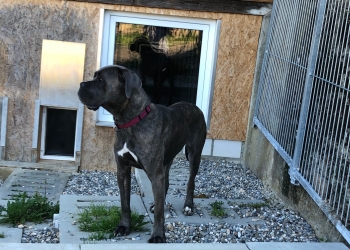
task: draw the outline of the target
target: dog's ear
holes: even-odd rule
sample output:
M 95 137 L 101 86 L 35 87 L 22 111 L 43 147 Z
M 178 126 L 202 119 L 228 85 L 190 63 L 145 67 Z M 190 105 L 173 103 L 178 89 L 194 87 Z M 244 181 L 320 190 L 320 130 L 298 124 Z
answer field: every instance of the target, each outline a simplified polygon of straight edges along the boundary
M 130 98 L 133 91 L 133 90 L 138 89 L 142 86 L 141 81 L 137 74 L 132 71 L 128 70 L 129 69 L 125 69 L 121 71 L 125 79 L 125 93 L 128 99 L 129 98 Z

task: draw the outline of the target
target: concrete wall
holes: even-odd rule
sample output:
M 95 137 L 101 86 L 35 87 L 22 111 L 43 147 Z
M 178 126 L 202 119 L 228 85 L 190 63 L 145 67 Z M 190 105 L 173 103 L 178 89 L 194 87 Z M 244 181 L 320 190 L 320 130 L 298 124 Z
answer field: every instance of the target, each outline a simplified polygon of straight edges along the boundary
M 291 184 L 288 172 L 289 167 L 279 154 L 260 131 L 258 128 L 254 127 L 253 120 L 254 110 L 259 83 L 262 63 L 265 49 L 266 38 L 270 17 L 268 14 L 263 19 L 261 32 L 259 42 L 259 46 L 253 86 L 252 90 L 252 94 L 247 131 L 247 135 L 242 160 L 243 164 L 254 172 L 267 188 L 271 189 L 277 197 L 281 199 L 290 208 L 299 212 L 315 230 L 317 236 L 321 239 L 332 241 L 345 241 L 338 231 L 304 189 L 302 186 L 295 186 Z
M 86 50 L 84 76 L 84 80 L 91 79 L 96 68 L 100 8 L 107 9 L 145 13 L 206 18 L 221 20 L 221 27 L 213 101 L 212 113 L 209 135 L 210 139 L 234 141 L 245 141 L 248 115 L 258 41 L 262 17 L 251 15 L 186 11 L 152 8 L 55 0 L 48 1 L 42 0 L 13 0 L 11 1 L 0 1 L 0 95 L 9 97 L 7 144 L 5 159 L 9 161 L 30 162 L 34 117 L 34 105 L 39 96 L 39 83 L 42 39 L 86 43 Z M 103 127 L 96 127 L 94 121 L 94 112 L 85 109 L 81 161 L 81 169 L 115 170 L 115 164 L 113 152 L 114 134 L 113 128 Z

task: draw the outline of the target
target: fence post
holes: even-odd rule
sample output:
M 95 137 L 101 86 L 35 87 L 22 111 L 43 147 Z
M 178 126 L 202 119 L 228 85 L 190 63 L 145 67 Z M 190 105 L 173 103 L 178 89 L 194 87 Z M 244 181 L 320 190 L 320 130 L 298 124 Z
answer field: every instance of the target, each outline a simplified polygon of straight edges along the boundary
M 326 6 L 328 0 L 319 0 L 319 6 L 317 12 L 317 17 L 315 23 L 314 28 L 310 50 L 307 69 L 307 76 L 306 76 L 304 89 L 302 101 L 301 110 L 299 120 L 299 126 L 297 131 L 295 148 L 294 150 L 292 167 L 290 167 L 289 172 L 291 183 L 295 185 L 299 185 L 297 178 L 298 169 L 300 165 L 301 155 L 303 147 L 305 135 L 308 111 L 310 104 L 311 95 L 312 91 L 312 86 L 316 64 L 318 55 L 318 51 L 323 24 L 325 14 Z

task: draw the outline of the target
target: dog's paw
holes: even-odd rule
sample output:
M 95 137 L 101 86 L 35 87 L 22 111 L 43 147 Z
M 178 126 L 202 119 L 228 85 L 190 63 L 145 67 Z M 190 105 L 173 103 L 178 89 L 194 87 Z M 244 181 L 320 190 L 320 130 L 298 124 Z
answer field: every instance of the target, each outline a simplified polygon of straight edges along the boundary
M 148 243 L 166 243 L 166 242 L 165 238 L 164 238 L 160 236 L 153 236 L 155 237 L 151 237 L 148 241 Z
M 183 209 L 183 214 L 187 216 L 191 216 L 193 213 L 193 209 L 188 206 L 185 206 Z
M 120 225 L 118 226 L 117 226 L 114 232 L 114 236 L 116 237 L 117 236 L 125 236 L 129 234 L 130 233 L 130 229 L 127 227 Z
M 150 212 L 154 214 L 155 206 L 156 205 L 152 205 L 152 207 L 151 205 L 149 209 L 150 211 Z

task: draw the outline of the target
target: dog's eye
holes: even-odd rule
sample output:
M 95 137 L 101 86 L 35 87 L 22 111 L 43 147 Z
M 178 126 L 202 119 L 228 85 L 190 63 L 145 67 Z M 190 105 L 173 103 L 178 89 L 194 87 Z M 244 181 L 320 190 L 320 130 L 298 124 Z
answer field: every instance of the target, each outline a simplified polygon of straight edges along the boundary
M 99 81 L 102 82 L 103 81 L 102 78 L 99 78 Z

